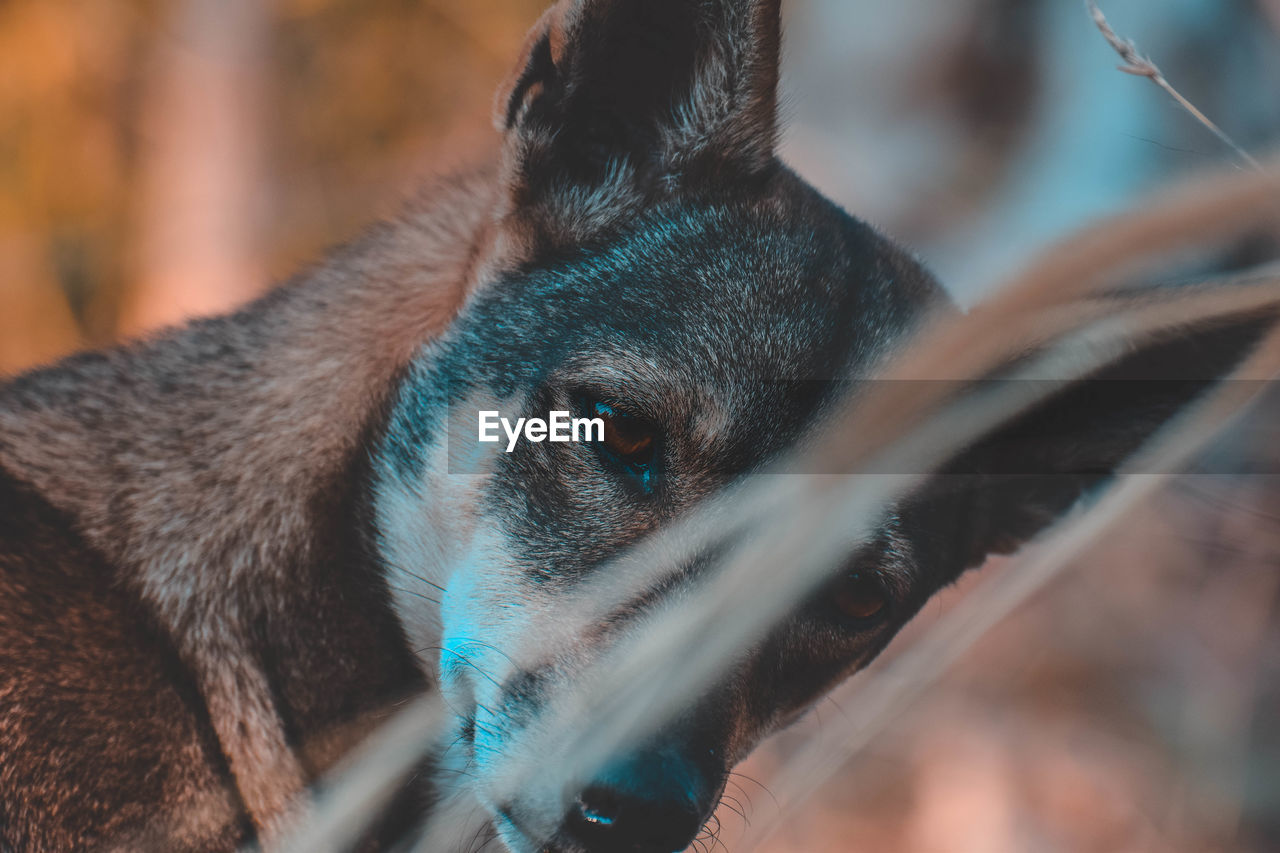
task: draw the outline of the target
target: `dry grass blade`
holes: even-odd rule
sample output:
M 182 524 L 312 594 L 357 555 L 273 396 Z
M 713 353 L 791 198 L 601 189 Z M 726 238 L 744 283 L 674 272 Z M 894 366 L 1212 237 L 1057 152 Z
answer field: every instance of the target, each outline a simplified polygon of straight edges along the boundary
M 1085 4 L 1096 26 L 1111 46 L 1126 64 L 1119 66 L 1121 72 L 1149 79 L 1172 97 L 1185 110 L 1235 152 L 1238 157 L 1254 169 L 1262 169 L 1261 164 L 1239 145 L 1215 123 L 1170 84 L 1152 60 L 1140 53 L 1135 43 L 1118 35 L 1111 26 L 1095 0 L 1085 0 Z
M 1222 383 L 1184 422 L 1173 427 L 1135 458 L 1108 493 L 1090 511 L 1059 526 L 1042 544 L 1019 558 L 1009 570 L 980 587 L 949 613 L 900 658 L 874 678 L 842 691 L 836 700 L 845 712 L 840 720 L 825 727 L 776 772 L 770 788 L 782 804 L 771 821 L 757 821 L 743 853 L 755 850 L 780 826 L 787 810 L 801 805 L 910 703 L 1007 614 L 1072 564 L 1074 560 L 1121 523 L 1168 482 L 1175 474 L 1139 474 L 1135 471 L 1171 471 L 1184 467 L 1252 407 L 1263 393 L 1255 382 L 1227 382 Z M 1277 328 L 1236 373 L 1235 379 L 1280 378 L 1280 332 Z
M 436 742 L 445 720 L 444 709 L 436 697 L 427 697 L 416 700 L 399 711 L 386 723 L 340 768 L 332 774 L 327 791 L 321 791 L 305 821 L 276 848 L 283 853 L 337 853 L 351 848 L 397 791 L 404 781 Z

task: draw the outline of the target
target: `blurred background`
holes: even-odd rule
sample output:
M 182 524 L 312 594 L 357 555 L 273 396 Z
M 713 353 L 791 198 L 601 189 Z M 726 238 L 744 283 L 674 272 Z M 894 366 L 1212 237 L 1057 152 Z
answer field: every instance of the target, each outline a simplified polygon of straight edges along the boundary
M 0 375 L 244 302 L 395 207 L 427 175 L 465 162 L 491 140 L 490 101 L 545 0 L 0 0 Z M 1188 478 L 1148 512 L 998 627 L 770 840 L 769 851 L 1159 851 L 1280 850 L 1280 509 L 1274 482 Z M 1098 215 L 1121 210 L 1164 181 L 1195 170 L 1239 165 L 1233 153 L 1148 81 L 1123 74 L 1078 0 L 791 0 L 787 4 L 784 159 L 843 205 L 914 246 L 963 304 L 970 304 L 1047 242 Z M 1255 155 L 1273 151 L 1280 131 L 1280 0 L 1103 0 L 1112 24 L 1154 59 L 1174 85 Z M 1185 259 L 1183 270 L 1224 268 L 1275 257 L 1276 234 L 1262 233 L 1211 258 Z M 763 750 L 746 771 L 760 781 L 807 729 L 840 718 L 840 707 L 826 702 L 813 717 Z M 745 779 L 733 794 L 749 814 L 769 818 L 771 794 Z M 922 631 L 975 582 L 970 578 L 920 615 Z M 742 829 L 729 809 L 720 838 L 731 850 Z

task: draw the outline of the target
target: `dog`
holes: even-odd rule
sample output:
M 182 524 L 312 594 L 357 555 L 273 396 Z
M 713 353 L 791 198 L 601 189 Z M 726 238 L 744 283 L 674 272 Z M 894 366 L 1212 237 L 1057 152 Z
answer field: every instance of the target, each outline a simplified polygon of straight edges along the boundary
M 956 463 L 977 486 L 906 503 L 887 520 L 876 544 L 785 619 L 655 735 L 553 800 L 501 791 L 502 762 L 529 752 L 530 722 L 703 567 L 690 559 L 582 637 L 556 636 L 559 604 L 624 550 L 795 446 L 836 407 L 851 377 L 869 376 L 928 319 L 953 311 L 942 288 L 908 251 L 826 200 L 777 159 L 780 0 L 559 0 L 537 23 L 495 109 L 502 145 L 490 163 L 436 181 L 400 214 L 240 311 L 17 376 L 0 389 L 0 849 L 17 852 L 83 849 L 231 850 L 280 840 L 308 790 L 404 701 L 429 694 L 447 701 L 452 746 L 431 758 L 365 844 L 392 845 L 436 803 L 465 794 L 483 806 L 483 820 L 513 853 L 668 853 L 688 847 L 718 803 L 728 771 L 761 740 L 875 656 L 931 595 L 992 553 L 1012 550 L 1062 513 L 1192 396 L 1192 391 L 1055 397 Z M 597 427 L 594 440 L 477 442 L 477 416 L 494 411 L 516 419 L 567 413 Z M 1245 349 L 1240 335 L 1217 329 L 1141 354 L 1150 364 L 1193 364 L 1206 377 L 1222 374 Z

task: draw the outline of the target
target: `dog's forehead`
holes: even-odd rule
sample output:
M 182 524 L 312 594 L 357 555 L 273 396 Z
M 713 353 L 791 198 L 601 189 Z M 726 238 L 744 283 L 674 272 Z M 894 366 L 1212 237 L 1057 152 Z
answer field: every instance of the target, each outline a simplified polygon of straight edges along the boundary
M 915 272 L 901 264 L 900 252 L 888 241 L 831 205 L 740 204 L 673 206 L 655 211 L 617 239 L 544 267 L 534 265 L 502 300 L 501 310 L 508 315 L 517 302 L 531 322 L 530 332 L 561 343 L 617 340 L 661 360 L 761 378 L 812 377 L 843 371 L 852 360 L 877 348 L 867 344 L 902 330 L 904 317 L 919 309 L 895 279 Z
M 775 431 L 783 442 L 819 410 L 832 382 L 869 374 L 942 295 L 931 276 L 890 241 L 830 203 L 797 179 L 765 198 L 741 195 L 702 203 L 673 203 L 656 207 L 614 238 L 531 263 L 482 289 L 453 330 L 445 370 L 512 395 L 529 395 L 558 376 L 562 388 L 586 374 L 614 373 L 599 383 L 627 398 L 650 394 L 648 410 L 690 419 L 683 422 L 697 434 L 726 436 L 726 426 L 742 421 L 744 414 L 786 413 Z M 761 453 L 758 437 L 744 444 Z

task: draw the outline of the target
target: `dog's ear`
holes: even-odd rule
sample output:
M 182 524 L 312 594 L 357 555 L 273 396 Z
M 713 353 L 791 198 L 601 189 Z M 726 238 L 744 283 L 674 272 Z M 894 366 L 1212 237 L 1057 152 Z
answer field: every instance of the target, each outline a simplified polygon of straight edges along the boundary
M 1012 552 L 1052 523 L 1095 487 L 1112 476 L 1156 432 L 1184 412 L 1214 384 L 1232 371 L 1276 322 L 1269 314 L 1180 332 L 1142 346 L 1115 363 L 1069 386 L 971 446 L 934 478 L 907 512 L 919 529 L 926 558 L 946 582 L 965 569 L 980 565 L 990 555 Z
M 763 175 L 774 167 L 780 40 L 780 0 L 560 0 L 535 25 L 514 74 L 499 93 L 495 119 L 505 138 L 505 176 L 516 211 L 532 212 L 540 229 L 570 241 L 630 215 L 635 204 L 692 183 L 726 175 L 739 182 Z

